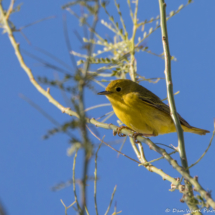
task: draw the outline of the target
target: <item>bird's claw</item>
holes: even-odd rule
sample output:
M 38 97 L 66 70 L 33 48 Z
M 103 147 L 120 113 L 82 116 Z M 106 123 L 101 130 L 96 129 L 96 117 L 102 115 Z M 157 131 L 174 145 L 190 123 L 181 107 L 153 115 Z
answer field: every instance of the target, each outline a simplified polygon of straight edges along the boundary
M 139 143 L 141 142 L 136 139 L 137 137 L 138 136 L 151 137 L 156 135 L 152 134 L 146 134 L 138 133 L 134 133 L 132 136 L 135 143 Z
M 119 137 L 124 137 L 127 135 L 120 133 L 122 129 L 126 128 L 131 130 L 129 127 L 125 126 L 121 126 L 117 128 L 116 131 L 114 131 L 113 135 L 115 136 L 117 133 Z
M 141 142 L 136 139 L 138 135 L 139 136 L 143 136 L 143 134 L 139 133 L 135 133 L 132 135 L 134 142 L 137 144 Z

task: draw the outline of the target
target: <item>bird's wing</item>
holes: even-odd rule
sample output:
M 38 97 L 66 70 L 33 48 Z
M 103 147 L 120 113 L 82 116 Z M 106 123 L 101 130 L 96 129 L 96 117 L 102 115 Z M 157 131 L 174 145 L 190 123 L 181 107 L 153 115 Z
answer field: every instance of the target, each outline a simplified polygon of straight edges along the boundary
M 160 110 L 161 111 L 165 112 L 166 114 L 170 115 L 170 110 L 169 106 L 162 102 L 159 97 L 158 97 L 154 94 L 151 92 L 153 94 L 150 94 L 150 98 L 146 96 L 144 96 L 139 93 L 136 94 L 138 94 L 138 98 L 143 102 Z M 181 122 L 181 124 L 189 128 L 192 128 L 192 126 L 190 126 L 188 122 L 185 120 L 178 114 L 180 122 Z

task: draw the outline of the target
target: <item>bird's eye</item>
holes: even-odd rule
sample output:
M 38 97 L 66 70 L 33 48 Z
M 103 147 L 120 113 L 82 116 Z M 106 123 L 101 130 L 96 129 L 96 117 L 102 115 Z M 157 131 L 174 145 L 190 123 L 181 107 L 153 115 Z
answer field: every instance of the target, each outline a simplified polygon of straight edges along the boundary
M 117 92 L 120 92 L 121 90 L 120 86 L 119 88 L 118 86 L 116 89 Z

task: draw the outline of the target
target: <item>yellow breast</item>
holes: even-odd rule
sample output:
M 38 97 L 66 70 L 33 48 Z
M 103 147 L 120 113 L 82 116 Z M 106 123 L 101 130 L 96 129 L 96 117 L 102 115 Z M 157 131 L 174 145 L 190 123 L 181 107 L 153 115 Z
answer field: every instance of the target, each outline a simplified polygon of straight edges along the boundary
M 167 114 L 153 107 L 152 106 L 140 101 L 140 100 L 135 94 L 129 93 L 122 97 L 121 101 L 109 98 L 110 101 L 113 107 L 113 109 L 118 118 L 127 126 L 131 128 L 133 130 L 140 133 L 145 134 L 152 134 L 156 136 L 159 134 L 163 134 L 173 132 L 175 132 L 175 127 L 170 116 Z

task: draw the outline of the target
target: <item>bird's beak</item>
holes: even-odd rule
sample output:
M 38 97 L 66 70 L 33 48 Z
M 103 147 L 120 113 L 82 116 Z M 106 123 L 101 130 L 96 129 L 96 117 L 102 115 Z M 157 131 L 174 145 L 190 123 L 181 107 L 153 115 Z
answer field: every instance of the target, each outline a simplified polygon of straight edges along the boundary
M 111 91 L 103 91 L 96 94 L 100 95 L 108 95 L 112 93 Z

